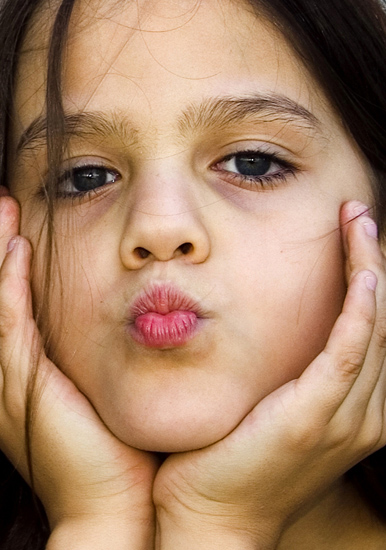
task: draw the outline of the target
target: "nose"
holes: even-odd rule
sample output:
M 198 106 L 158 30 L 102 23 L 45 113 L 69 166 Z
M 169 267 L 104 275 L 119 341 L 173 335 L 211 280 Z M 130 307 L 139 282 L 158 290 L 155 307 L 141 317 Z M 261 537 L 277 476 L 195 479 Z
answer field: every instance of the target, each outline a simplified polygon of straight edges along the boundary
M 210 251 L 210 238 L 202 210 L 185 186 L 165 181 L 161 182 L 159 177 L 158 180 L 139 186 L 133 193 L 127 214 L 126 223 L 120 246 L 121 261 L 127 269 L 139 269 L 152 261 L 167 262 L 173 260 L 178 260 L 194 264 L 202 263 L 208 258 Z

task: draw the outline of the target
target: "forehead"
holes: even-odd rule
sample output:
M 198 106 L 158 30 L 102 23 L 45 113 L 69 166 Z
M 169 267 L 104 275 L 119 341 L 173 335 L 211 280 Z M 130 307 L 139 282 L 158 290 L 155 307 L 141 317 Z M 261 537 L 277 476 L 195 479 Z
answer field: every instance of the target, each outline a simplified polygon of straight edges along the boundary
M 133 127 L 152 129 L 159 123 L 164 126 L 170 125 L 172 117 L 183 110 L 187 105 L 206 98 L 259 93 L 274 93 L 285 96 L 316 111 L 323 107 L 322 95 L 290 47 L 270 22 L 255 13 L 248 3 L 229 0 L 183 1 L 155 0 L 103 2 L 93 0 L 76 2 L 65 48 L 63 71 L 63 98 L 65 109 L 73 112 L 115 110 L 119 112 L 129 112 Z M 47 48 L 54 10 L 50 9 L 37 17 L 24 45 L 18 73 L 16 100 L 18 118 L 15 122 L 16 135 L 20 135 L 33 120 L 44 112 Z

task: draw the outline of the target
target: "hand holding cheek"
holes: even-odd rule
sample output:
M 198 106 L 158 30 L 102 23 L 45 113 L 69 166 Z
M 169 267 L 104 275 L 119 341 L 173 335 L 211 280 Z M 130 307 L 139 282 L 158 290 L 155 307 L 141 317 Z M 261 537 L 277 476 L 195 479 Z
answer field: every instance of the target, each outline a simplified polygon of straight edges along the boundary
M 371 440 L 371 434 L 379 433 L 380 440 L 375 449 L 370 449 L 370 453 L 386 444 L 384 440 L 384 424 L 385 418 L 381 413 L 385 406 L 386 392 L 386 370 L 385 366 L 386 344 L 386 260 L 377 237 L 377 228 L 374 220 L 370 217 L 368 208 L 364 205 L 355 201 L 343 205 L 341 212 L 341 221 L 343 242 L 347 259 L 346 270 L 348 285 L 361 270 L 368 269 L 372 271 L 376 278 L 377 284 L 375 295 L 376 307 L 373 331 L 364 362 L 355 385 L 350 393 L 351 399 L 365 403 L 361 413 L 368 415 L 375 410 L 380 414 L 377 418 L 369 417 L 366 429 L 367 433 Z M 359 408 L 357 414 L 361 414 Z
M 130 448 L 119 441 L 104 425 L 88 401 L 64 374 L 46 357 L 38 330 L 33 318 L 30 279 L 31 248 L 27 240 L 18 235 L 18 205 L 9 197 L 0 197 L 0 387 L 1 391 L 0 412 L 0 446 L 25 479 L 30 482 L 25 445 L 26 397 L 31 375 L 36 367 L 36 386 L 39 396 L 32 402 L 33 424 L 30 441 L 34 486 L 46 510 L 52 531 L 48 546 L 49 550 L 73 549 L 126 548 L 129 539 L 134 550 L 147 550 L 153 546 L 154 525 L 151 489 L 157 466 L 156 460 L 152 455 Z
M 158 472 L 155 482 L 154 497 L 157 508 L 160 548 L 189 550 L 205 548 L 260 549 L 276 548 L 277 541 L 291 517 L 308 505 L 350 468 L 359 461 L 386 444 L 385 402 L 386 398 L 385 348 L 386 334 L 386 284 L 385 261 L 375 237 L 374 225 L 369 218 L 352 216 L 353 203 L 348 203 L 342 209 L 342 236 L 347 257 L 347 272 L 348 288 L 342 312 L 335 323 L 326 346 L 299 378 L 288 383 L 269 395 L 254 408 L 233 432 L 216 444 L 201 450 L 169 457 Z

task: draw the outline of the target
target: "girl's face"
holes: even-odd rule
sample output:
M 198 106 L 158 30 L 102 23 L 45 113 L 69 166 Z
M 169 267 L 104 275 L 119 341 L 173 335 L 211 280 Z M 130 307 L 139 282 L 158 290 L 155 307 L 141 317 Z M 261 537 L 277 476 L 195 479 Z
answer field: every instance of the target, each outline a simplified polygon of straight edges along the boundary
M 340 205 L 349 199 L 372 200 L 365 165 L 317 85 L 276 30 L 241 2 L 209 0 L 114 2 L 94 2 L 77 3 L 65 53 L 63 98 L 69 142 L 59 180 L 55 227 L 57 248 L 53 268 L 51 317 L 45 321 L 52 330 L 56 363 L 87 396 L 111 431 L 128 444 L 145 449 L 169 452 L 203 447 L 227 435 L 264 396 L 301 373 L 324 346 L 341 307 L 345 291 L 339 220 Z M 24 48 L 18 73 L 10 165 L 10 189 L 23 206 L 21 232 L 33 242 L 36 264 L 34 287 L 37 304 L 43 298 L 39 283 L 45 260 L 44 235 L 39 239 L 46 209 L 39 182 L 47 171 L 44 126 L 45 63 L 47 52 L 41 43 L 42 29 L 49 19 L 47 12 L 37 19 Z

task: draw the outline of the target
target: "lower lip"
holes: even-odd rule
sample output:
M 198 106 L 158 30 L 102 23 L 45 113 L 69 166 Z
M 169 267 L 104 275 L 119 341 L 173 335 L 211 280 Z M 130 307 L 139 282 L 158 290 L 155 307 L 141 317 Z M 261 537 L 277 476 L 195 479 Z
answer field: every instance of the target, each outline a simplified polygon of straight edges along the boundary
M 190 311 L 175 311 L 165 314 L 161 314 L 153 312 L 149 312 L 138 316 L 132 326 L 131 333 L 134 340 L 148 347 L 162 349 L 168 349 L 182 346 L 188 342 L 194 335 L 197 329 L 198 319 L 196 314 Z

